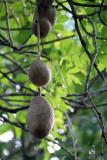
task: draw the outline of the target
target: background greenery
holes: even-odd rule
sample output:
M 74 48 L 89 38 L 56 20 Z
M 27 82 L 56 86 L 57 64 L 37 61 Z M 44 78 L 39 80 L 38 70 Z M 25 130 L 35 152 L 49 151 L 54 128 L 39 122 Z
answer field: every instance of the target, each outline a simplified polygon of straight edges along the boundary
M 107 160 L 107 141 L 106 137 L 107 123 L 107 79 L 106 81 L 107 58 L 107 1 L 102 0 L 65 0 L 67 1 L 60 0 L 56 0 L 54 4 L 57 10 L 57 21 L 52 30 L 45 39 L 41 41 L 42 60 L 48 64 L 52 71 L 52 81 L 46 86 L 41 89 L 42 92 L 53 107 L 55 114 L 55 121 L 54 128 L 47 138 L 40 141 L 36 140 L 32 144 L 31 135 L 26 132 L 26 116 L 30 101 L 38 93 L 38 88 L 31 83 L 28 77 L 28 70 L 31 63 L 33 62 L 37 55 L 37 38 L 32 34 L 31 29 L 34 11 L 36 6 L 35 0 L 0 0 L 0 159 L 3 160 L 69 160 Z

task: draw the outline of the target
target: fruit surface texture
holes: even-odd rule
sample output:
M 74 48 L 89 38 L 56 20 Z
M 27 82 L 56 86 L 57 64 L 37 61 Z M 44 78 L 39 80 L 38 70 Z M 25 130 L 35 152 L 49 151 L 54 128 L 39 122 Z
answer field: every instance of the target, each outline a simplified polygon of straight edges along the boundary
M 35 36 L 39 37 L 39 34 L 41 38 L 43 38 L 47 36 L 49 32 L 52 28 L 51 24 L 47 18 L 45 17 L 39 17 L 39 20 L 37 20 L 35 19 L 32 26 L 32 32 Z
M 49 68 L 44 62 L 39 59 L 38 59 L 34 61 L 31 65 L 29 69 L 29 77 L 31 81 L 31 82 L 38 86 L 42 86 L 45 85 L 50 81 L 51 77 L 51 72 Z
M 27 127 L 29 131 L 35 138 L 39 138 L 40 139 L 46 137 L 52 129 L 54 124 L 54 114 L 53 110 L 48 102 L 44 98 L 40 96 L 37 96 L 31 101 L 30 106 L 28 111 L 27 122 Z
M 52 25 L 55 23 L 57 18 L 56 19 L 57 15 L 56 8 L 54 6 L 44 7 L 40 6 L 38 9 L 40 17 L 41 17 L 45 16 L 49 21 L 51 24 Z

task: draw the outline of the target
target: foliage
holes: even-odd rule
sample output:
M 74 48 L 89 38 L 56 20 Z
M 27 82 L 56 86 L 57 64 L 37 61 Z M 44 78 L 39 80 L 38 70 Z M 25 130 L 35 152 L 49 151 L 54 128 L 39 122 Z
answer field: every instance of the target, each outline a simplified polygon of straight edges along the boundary
M 101 0 L 103 1 L 95 0 L 91 1 L 87 0 L 69 0 L 65 1 L 61 0 L 56 0 L 54 4 L 57 10 L 57 21 L 52 30 L 46 38 L 41 41 L 40 46 L 43 61 L 49 65 L 52 71 L 52 80 L 48 85 L 41 88 L 41 92 L 51 104 L 55 113 L 55 121 L 54 128 L 47 138 L 42 140 L 35 140 L 32 144 L 31 135 L 26 130 L 26 118 L 30 100 L 38 93 L 38 88 L 31 83 L 28 77 L 29 66 L 37 56 L 38 50 L 38 39 L 32 34 L 31 29 L 34 11 L 36 6 L 35 0 L 0 0 L 0 136 L 0 157 L 4 160 L 15 159 L 20 160 L 24 159 L 35 160 L 75 160 L 92 160 L 107 159 L 107 141 L 106 134 L 107 124 L 106 126 L 107 118 L 107 92 L 107 76 L 106 72 L 107 68 L 107 12 L 107 1 Z M 7 134 L 12 136 L 9 141 L 2 137 Z

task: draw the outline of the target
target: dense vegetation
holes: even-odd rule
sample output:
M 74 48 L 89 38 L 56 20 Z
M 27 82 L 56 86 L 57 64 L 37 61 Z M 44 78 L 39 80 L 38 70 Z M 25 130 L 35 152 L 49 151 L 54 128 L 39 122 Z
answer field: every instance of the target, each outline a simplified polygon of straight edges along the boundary
M 42 53 L 41 59 L 51 68 L 52 74 L 52 79 L 50 83 L 40 89 L 41 93 L 49 102 L 53 108 L 55 113 L 55 122 L 54 127 L 48 137 L 41 140 L 31 140 L 31 136 L 26 129 L 26 118 L 29 106 L 29 104 L 33 97 L 37 95 L 39 91 L 37 87 L 29 81 L 28 73 L 29 67 L 38 55 L 38 38 L 33 35 L 31 30 L 34 12 L 35 10 L 36 4 L 35 0 L 0 0 L 0 160 L 7 160 L 52 160 L 107 160 L 107 103 L 107 75 L 106 71 L 107 67 L 107 1 L 101 0 L 55 0 L 54 5 L 57 10 L 57 20 L 47 37 L 42 39 L 39 46 Z

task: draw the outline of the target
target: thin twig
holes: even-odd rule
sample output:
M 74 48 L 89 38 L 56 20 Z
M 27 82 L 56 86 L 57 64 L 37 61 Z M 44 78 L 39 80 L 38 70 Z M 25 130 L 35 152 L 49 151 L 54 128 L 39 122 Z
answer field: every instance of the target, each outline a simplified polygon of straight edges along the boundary
M 10 121 L 10 120 L 2 115 L 0 115 L 0 117 L 4 120 L 0 120 L 1 121 L 6 122 L 4 123 L 8 123 L 12 125 L 22 129 L 27 132 L 29 131 L 24 127 L 23 126 L 23 125 L 18 122 L 18 123 Z
M 10 25 L 9 20 L 8 7 L 7 2 L 8 4 L 7 0 L 4 0 L 5 7 L 6 15 L 6 20 L 8 31 L 9 41 L 10 39 L 11 44 L 13 44 L 12 39 L 11 33 L 10 30 Z
M 56 144 L 61 147 L 61 149 L 65 151 L 72 159 L 73 160 L 75 160 L 75 156 L 70 152 L 66 150 L 68 149 L 65 149 L 62 145 L 55 141 L 48 138 L 45 138 L 45 140 L 52 142 L 55 144 Z M 78 156 L 77 158 L 76 156 L 77 160 L 79 160 Z
M 94 25 L 92 20 L 88 17 L 87 18 L 89 21 L 93 29 L 93 36 L 94 34 L 93 39 L 93 44 L 95 49 L 93 54 L 93 58 L 91 60 L 90 66 L 88 71 L 87 74 L 85 86 L 85 90 L 86 94 L 89 88 L 89 82 L 91 73 L 96 60 L 98 53 L 98 49 L 96 39 L 96 30 L 95 25 Z
M 100 20 L 103 25 L 107 26 L 107 25 L 104 21 L 101 16 L 102 8 L 103 8 L 104 0 L 102 0 L 99 13 L 99 18 Z
M 75 23 L 75 27 L 79 37 L 81 43 L 83 47 L 86 52 L 87 56 L 89 57 L 90 61 L 92 61 L 92 57 L 91 54 L 87 48 L 87 47 L 86 43 L 83 38 L 78 24 L 78 17 L 75 9 L 72 1 L 71 0 L 67 0 L 71 8 L 73 16 Z M 93 64 L 95 68 L 98 73 L 102 78 L 104 81 L 104 76 L 103 75 L 99 70 L 96 63 Z

